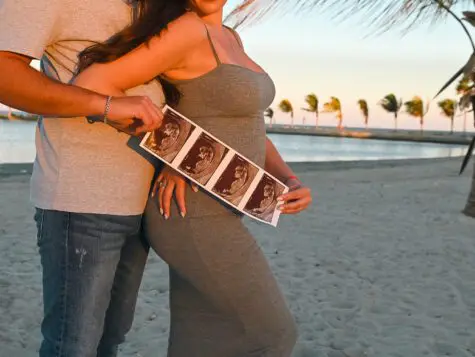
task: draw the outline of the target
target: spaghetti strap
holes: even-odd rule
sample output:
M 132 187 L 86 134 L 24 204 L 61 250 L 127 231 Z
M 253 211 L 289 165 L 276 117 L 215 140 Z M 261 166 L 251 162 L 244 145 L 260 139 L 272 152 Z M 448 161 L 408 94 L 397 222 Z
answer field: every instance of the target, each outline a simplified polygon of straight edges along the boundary
M 205 23 L 205 27 L 208 39 L 213 53 L 215 58 L 218 65 L 221 65 L 221 61 L 218 55 L 214 45 L 210 34 L 208 28 L 206 24 Z

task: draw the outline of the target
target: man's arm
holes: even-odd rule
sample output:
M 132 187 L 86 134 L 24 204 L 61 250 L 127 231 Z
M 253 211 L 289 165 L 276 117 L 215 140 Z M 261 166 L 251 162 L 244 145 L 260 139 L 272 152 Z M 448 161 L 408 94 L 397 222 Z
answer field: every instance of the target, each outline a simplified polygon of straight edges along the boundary
M 12 107 L 28 112 L 48 116 L 68 117 L 99 116 L 104 114 L 107 96 L 85 89 L 76 86 L 65 84 L 47 77 L 30 66 L 31 59 L 23 55 L 4 51 L 0 51 L 0 102 Z M 162 117 L 161 110 L 146 97 L 113 97 L 108 116 L 109 124 L 122 131 L 135 134 L 153 130 L 160 126 Z
M 48 116 L 72 117 L 85 116 L 97 116 L 103 113 L 105 106 L 106 96 L 74 86 L 65 84 L 47 77 L 30 66 L 31 59 L 25 56 L 15 53 L 0 51 L 0 102 L 12 107 L 28 112 Z

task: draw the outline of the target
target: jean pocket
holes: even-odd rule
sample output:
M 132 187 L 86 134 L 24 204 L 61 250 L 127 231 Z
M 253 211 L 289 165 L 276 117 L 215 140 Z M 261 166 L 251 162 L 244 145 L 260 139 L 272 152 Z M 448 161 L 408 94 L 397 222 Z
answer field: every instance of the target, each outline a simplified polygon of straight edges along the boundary
M 44 236 L 43 231 L 44 221 L 45 211 L 41 209 L 37 208 L 35 213 L 34 218 L 37 228 L 37 245 L 40 246 Z

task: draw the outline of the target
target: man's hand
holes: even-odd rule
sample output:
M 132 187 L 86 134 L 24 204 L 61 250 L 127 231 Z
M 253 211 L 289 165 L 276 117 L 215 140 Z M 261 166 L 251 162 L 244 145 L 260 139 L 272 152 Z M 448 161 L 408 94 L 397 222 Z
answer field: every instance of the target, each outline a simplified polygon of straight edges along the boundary
M 152 197 L 158 194 L 160 212 L 167 220 L 170 216 L 170 209 L 174 190 L 175 192 L 175 196 L 181 217 L 185 217 L 186 213 L 185 195 L 186 189 L 186 178 L 168 166 L 166 166 L 162 171 L 156 180 L 152 192 Z M 194 192 L 198 192 L 198 188 L 195 184 L 191 183 L 191 187 Z
M 110 104 L 110 110 L 106 120 L 108 124 L 119 130 L 133 135 L 137 135 L 157 129 L 161 126 L 163 118 L 163 112 L 147 97 L 132 96 L 128 97 L 113 97 Z

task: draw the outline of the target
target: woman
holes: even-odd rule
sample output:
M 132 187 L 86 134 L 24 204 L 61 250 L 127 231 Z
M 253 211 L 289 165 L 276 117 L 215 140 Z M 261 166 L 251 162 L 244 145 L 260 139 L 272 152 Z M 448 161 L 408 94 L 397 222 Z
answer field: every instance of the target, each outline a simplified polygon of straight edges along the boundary
M 159 77 L 166 91 L 168 102 L 180 112 L 268 171 L 294 189 L 294 202 L 289 202 L 284 194 L 282 213 L 296 213 L 306 208 L 311 201 L 309 189 L 303 188 L 266 136 L 263 112 L 272 103 L 275 93 L 274 84 L 268 75 L 245 54 L 238 34 L 222 25 L 223 7 L 227 0 L 144 0 L 138 2 L 140 15 L 132 25 L 107 43 L 93 46 L 82 54 L 80 72 L 75 84 L 113 95 L 120 95 L 127 89 Z M 170 266 L 170 294 L 171 324 L 168 355 L 174 357 L 289 356 L 296 341 L 296 328 L 281 292 L 258 245 L 243 224 L 239 215 L 205 192 L 188 194 L 186 215 L 173 206 L 171 214 L 163 211 L 163 200 L 150 199 L 145 210 L 145 227 L 151 246 Z M 159 176 L 159 197 L 162 198 L 167 185 L 173 185 L 181 178 L 167 167 Z

